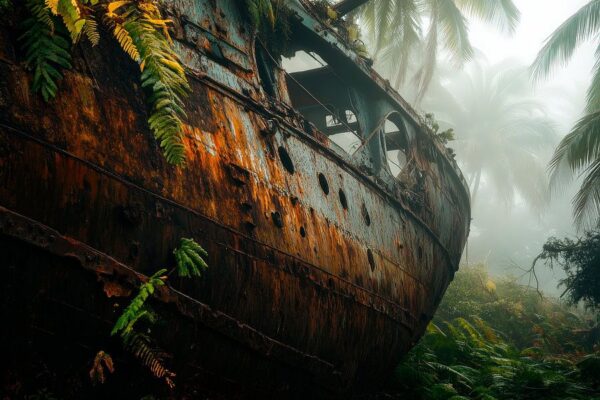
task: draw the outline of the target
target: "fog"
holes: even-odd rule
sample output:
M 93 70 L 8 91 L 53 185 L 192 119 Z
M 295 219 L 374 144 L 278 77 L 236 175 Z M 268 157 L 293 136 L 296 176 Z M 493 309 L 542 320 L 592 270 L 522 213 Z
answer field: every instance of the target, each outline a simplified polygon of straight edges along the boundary
M 459 68 L 441 59 L 431 86 L 422 102 L 415 103 L 414 85 L 409 80 L 400 90 L 401 94 L 421 112 L 433 112 L 442 129 L 454 127 L 456 139 L 447 145 L 455 149 L 457 160 L 471 186 L 473 199 L 471 234 L 463 259 L 463 264 L 486 263 L 493 274 L 520 277 L 526 284 L 530 275 L 523 275 L 549 236 L 563 237 L 576 234 L 571 211 L 571 199 L 576 188 L 574 184 L 549 192 L 544 192 L 547 187 L 547 166 L 555 146 L 582 114 L 585 102 L 585 92 L 590 80 L 595 48 L 588 42 L 578 49 L 570 63 L 564 67 L 557 67 L 549 78 L 538 82 L 532 82 L 528 68 L 547 37 L 567 18 L 585 4 L 587 0 L 515 0 L 522 16 L 515 32 L 509 35 L 477 20 L 470 20 L 470 38 L 476 50 L 473 61 Z M 519 104 L 524 104 L 510 119 L 535 119 L 537 126 L 522 134 L 517 132 L 507 134 L 511 143 L 486 134 L 487 127 Z M 540 287 L 548 294 L 556 295 L 561 292 L 556 287 L 562 273 L 539 266 Z M 510 86 L 509 99 L 484 105 L 490 91 L 497 90 Z M 377 60 L 375 66 L 382 74 L 390 79 L 392 66 Z M 479 179 L 473 171 L 479 170 Z M 504 119 L 503 126 L 511 123 Z M 542 182 L 543 187 L 533 182 Z M 473 194 L 475 183 L 478 187 Z

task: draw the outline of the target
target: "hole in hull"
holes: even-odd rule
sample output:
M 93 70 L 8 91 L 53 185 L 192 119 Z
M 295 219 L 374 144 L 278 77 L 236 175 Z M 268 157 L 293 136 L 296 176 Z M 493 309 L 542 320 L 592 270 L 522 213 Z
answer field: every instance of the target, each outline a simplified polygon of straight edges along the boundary
M 271 215 L 273 222 L 278 228 L 282 228 L 284 225 L 283 220 L 280 213 L 276 211 L 274 212 L 272 212 Z
M 346 196 L 343 190 L 341 188 L 339 191 L 339 199 L 341 204 L 345 211 L 346 210 L 348 209 L 348 205 Z
M 328 195 L 329 193 L 329 187 L 328 182 L 325 176 L 321 173 L 319 173 L 318 177 L 319 183 L 325 195 Z
M 374 258 L 373 253 L 370 248 L 369 250 L 368 248 L 367 252 L 368 260 L 371 270 L 372 271 L 376 270 L 375 269 L 375 262 Z
M 363 202 L 361 209 L 364 220 L 367 226 L 370 226 L 371 223 L 370 216 L 367 209 L 365 204 Z
M 285 169 L 291 174 L 295 173 L 295 168 L 293 163 L 286 149 L 285 148 L 280 146 L 278 150 L 279 157 Z

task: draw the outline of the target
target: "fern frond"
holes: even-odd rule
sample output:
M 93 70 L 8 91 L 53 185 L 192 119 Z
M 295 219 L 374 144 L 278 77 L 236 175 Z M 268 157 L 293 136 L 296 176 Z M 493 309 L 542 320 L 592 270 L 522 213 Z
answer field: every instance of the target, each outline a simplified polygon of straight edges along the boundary
M 45 0 L 46 7 L 50 9 L 50 10 L 54 15 L 58 15 L 58 6 L 59 0 Z
M 62 19 L 71 36 L 71 39 L 75 44 L 79 39 L 86 23 L 86 19 L 82 17 L 80 7 L 75 0 L 49 0 L 53 3 L 56 3 L 56 10 L 55 14 L 60 16 Z
M 34 73 L 33 77 L 32 90 L 37 93 L 41 93 L 45 101 L 55 97 L 58 88 L 56 82 L 62 78 L 61 69 L 71 69 L 70 45 L 69 40 L 65 38 L 65 34 L 62 30 L 60 25 L 56 25 L 52 19 L 49 9 L 47 9 L 43 0 L 29 0 L 26 5 L 31 14 L 23 23 L 24 32 L 19 39 L 22 43 L 25 54 L 26 64 L 33 69 Z
M 181 242 L 180 247 L 175 249 L 173 252 L 176 260 L 178 275 L 182 277 L 201 276 L 200 269 L 207 269 L 208 266 L 204 260 L 208 255 L 206 251 L 192 239 L 181 238 Z
M 91 15 L 85 19 L 85 23 L 83 27 L 82 32 L 92 45 L 93 46 L 97 46 L 100 40 L 100 35 L 98 29 L 98 25 L 94 17 Z
M 460 317 L 455 319 L 456 324 L 467 334 L 466 337 L 470 338 L 470 342 L 477 347 L 484 347 L 485 343 L 480 332 L 476 328 L 472 326 L 470 322 L 464 318 Z
M 138 51 L 133 42 L 133 40 L 129 34 L 129 33 L 123 26 L 123 25 L 115 21 L 113 25 L 113 34 L 116 39 L 121 47 L 130 57 L 132 59 L 137 62 L 140 62 L 140 55 Z
M 128 334 L 133 331 L 133 327 L 136 322 L 142 318 L 148 318 L 152 321 L 156 317 L 144 306 L 149 296 L 153 294 L 156 288 L 165 285 L 163 276 L 166 272 L 166 269 L 161 269 L 153 275 L 141 286 L 137 295 L 125 309 L 116 322 L 111 332 L 111 336 L 119 333 L 123 336 Z
M 152 374 L 157 378 L 164 379 L 168 386 L 172 388 L 174 387 L 173 377 L 174 378 L 176 374 L 171 371 L 165 366 L 164 361 L 165 353 L 159 349 L 153 347 L 150 338 L 146 335 L 134 332 L 124 337 L 124 344 L 126 349 L 132 353 L 135 357 L 139 359 L 142 364 L 149 369 Z
M 26 4 L 28 9 L 31 14 L 36 20 L 45 24 L 50 28 L 53 33 L 54 30 L 54 22 L 51 16 L 51 13 L 49 13 L 45 3 L 42 1 L 32 0 L 28 0 Z
M 177 165 L 183 164 L 185 159 L 182 130 L 182 120 L 185 116 L 183 100 L 189 93 L 190 89 L 184 69 L 181 65 L 172 47 L 172 41 L 168 32 L 169 20 L 162 18 L 160 11 L 154 1 L 146 0 L 141 0 L 136 2 L 126 1 L 117 1 L 107 4 L 106 18 L 113 30 L 114 35 L 125 52 L 140 65 L 142 86 L 148 94 L 147 102 L 150 108 L 150 115 L 148 123 L 160 145 L 168 162 Z

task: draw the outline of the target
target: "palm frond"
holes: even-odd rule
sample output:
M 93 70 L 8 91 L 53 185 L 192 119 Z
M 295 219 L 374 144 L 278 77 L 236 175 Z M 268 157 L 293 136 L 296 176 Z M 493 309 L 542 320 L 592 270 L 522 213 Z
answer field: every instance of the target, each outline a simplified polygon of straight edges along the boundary
M 600 157 L 584 170 L 583 174 L 584 178 L 581 186 L 573 200 L 574 215 L 576 225 L 581 228 L 596 228 L 598 225 L 598 219 L 600 215 Z
M 439 12 L 432 9 L 431 22 L 425 41 L 426 42 L 425 49 L 425 53 L 422 64 L 420 68 L 415 75 L 417 87 L 417 93 L 415 101 L 418 105 L 423 98 L 431 82 L 437 61 L 438 35 L 438 30 L 437 26 L 439 18 Z
M 455 0 L 458 7 L 467 13 L 484 21 L 494 23 L 501 29 L 510 33 L 514 32 L 520 19 L 520 12 L 512 0 Z
M 459 65 L 471 59 L 473 55 L 473 49 L 469 39 L 467 21 L 465 17 L 453 1 L 444 0 L 436 2 L 438 7 L 438 21 L 445 47 L 449 51 L 452 58 Z
M 543 77 L 548 75 L 556 64 L 565 65 L 570 59 L 577 46 L 583 41 L 592 38 L 597 33 L 600 28 L 600 0 L 592 0 L 582 7 L 555 30 L 546 40 L 545 44 L 538 54 L 532 65 L 532 74 L 535 79 Z
M 600 110 L 600 45 L 596 48 L 595 55 L 596 60 L 593 69 L 592 80 L 587 90 L 586 101 L 586 113 L 592 113 Z
M 600 158 L 600 111 L 587 115 L 580 119 L 568 135 L 563 138 L 557 147 L 550 163 L 550 168 L 553 176 L 556 172 L 563 159 L 565 160 L 572 173 L 576 173 L 583 168 Z

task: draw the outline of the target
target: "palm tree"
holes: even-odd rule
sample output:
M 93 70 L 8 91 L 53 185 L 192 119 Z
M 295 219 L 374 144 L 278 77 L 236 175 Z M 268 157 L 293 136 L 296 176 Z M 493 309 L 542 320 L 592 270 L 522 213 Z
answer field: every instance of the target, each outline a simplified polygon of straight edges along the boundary
M 367 29 L 370 39 L 374 45 L 376 56 L 381 56 L 381 62 L 394 68 L 390 75 L 395 87 L 400 88 L 405 82 L 410 66 L 411 60 L 417 52 L 423 55 L 422 60 L 416 68 L 415 81 L 417 88 L 417 102 L 421 100 L 431 81 L 441 47 L 448 51 L 454 64 L 461 65 L 473 57 L 473 49 L 469 39 L 467 16 L 472 16 L 491 23 L 508 32 L 513 32 L 519 20 L 520 12 L 511 0 L 373 0 L 361 8 L 360 15 Z M 427 32 L 423 32 L 425 26 Z
M 583 178 L 581 186 L 573 200 L 573 209 L 576 224 L 579 228 L 597 226 L 599 222 L 600 210 L 600 45 L 596 51 L 596 62 L 594 67 L 592 81 L 587 92 L 587 102 L 585 110 L 586 115 L 578 121 L 567 136 L 561 141 L 556 149 L 550 164 L 552 186 L 557 187 L 567 179 L 578 175 Z M 600 0 L 592 0 L 581 8 L 554 31 L 538 54 L 532 66 L 532 72 L 535 79 L 549 75 L 555 65 L 567 63 L 580 43 L 591 38 L 596 39 L 600 29 Z
M 443 127 L 452 127 L 456 133 L 455 148 L 458 160 L 467 176 L 471 191 L 472 202 L 475 203 L 483 179 L 495 188 L 499 198 L 511 205 L 517 192 L 530 206 L 538 210 L 547 203 L 548 197 L 544 152 L 548 155 L 554 143 L 554 127 L 541 104 L 532 98 L 527 68 L 503 64 L 487 67 L 472 62 L 467 71 L 442 79 L 447 84 L 441 85 L 439 79 L 434 80 L 430 91 L 424 101 L 424 108 L 433 111 Z

